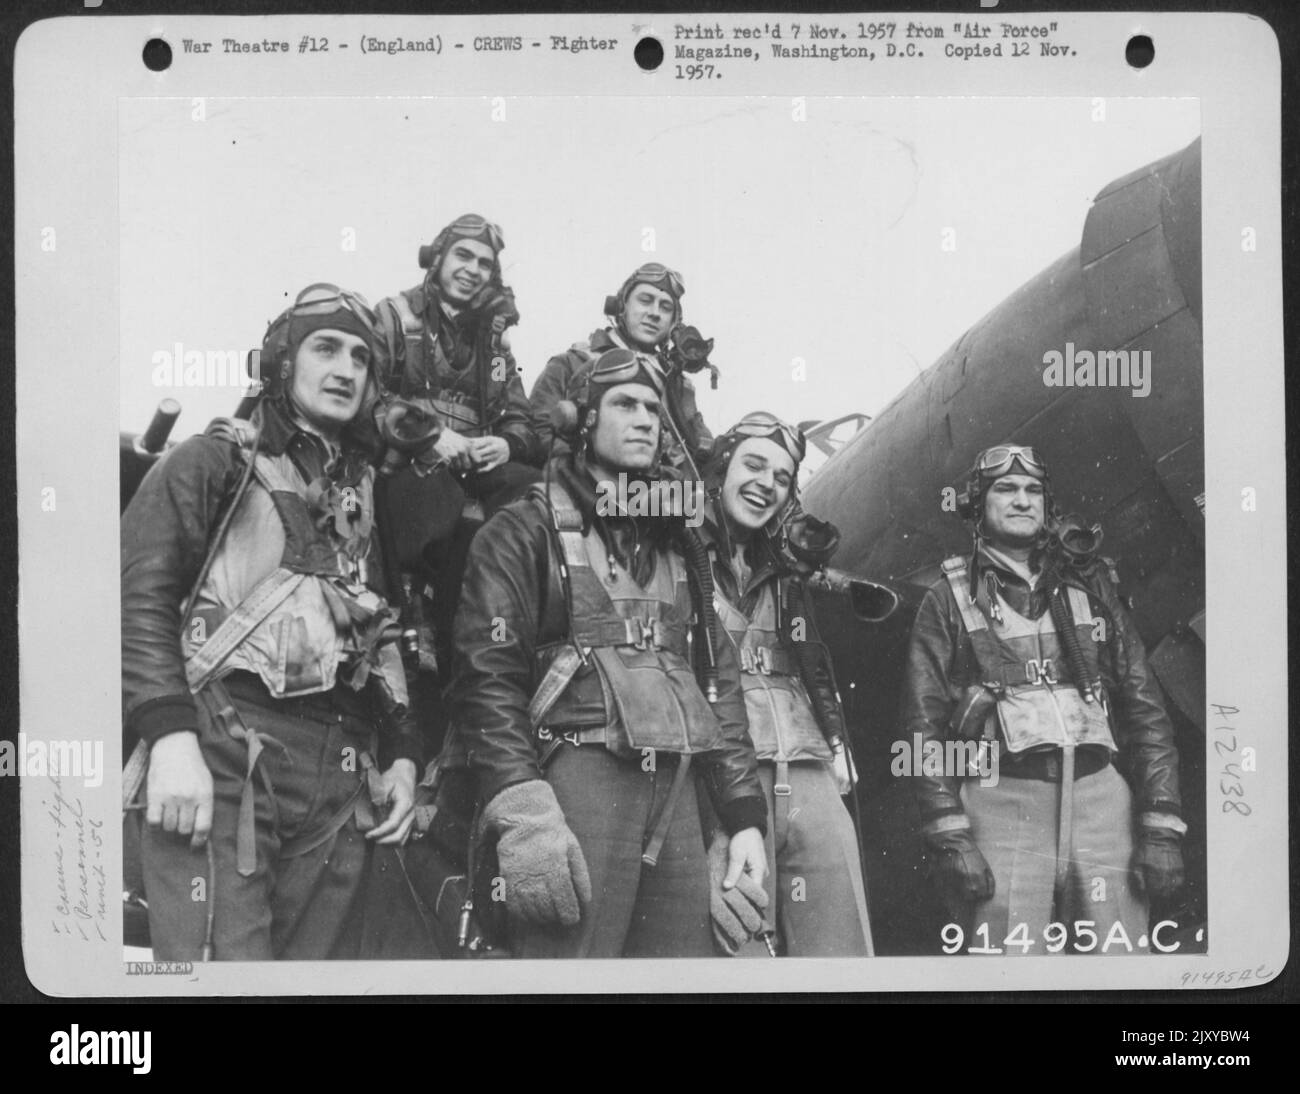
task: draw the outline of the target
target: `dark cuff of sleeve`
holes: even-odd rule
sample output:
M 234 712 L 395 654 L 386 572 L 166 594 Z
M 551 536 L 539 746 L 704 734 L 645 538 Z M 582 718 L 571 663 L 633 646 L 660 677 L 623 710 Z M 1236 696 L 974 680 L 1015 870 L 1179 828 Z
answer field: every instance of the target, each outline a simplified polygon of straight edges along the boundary
M 508 446 L 510 455 L 510 460 L 516 462 L 526 462 L 527 447 L 524 441 L 514 433 L 509 433 L 504 438 Z
M 423 742 L 420 732 L 412 719 L 406 714 L 399 718 L 394 718 L 387 730 L 379 735 L 377 760 L 381 771 L 387 770 L 397 760 L 408 759 L 413 762 L 418 772 L 422 770 L 424 755 Z
M 1143 811 L 1148 813 L 1167 814 L 1183 819 L 1181 808 L 1180 804 L 1166 799 L 1160 799 L 1148 804 Z
M 719 819 L 729 836 L 748 828 L 757 828 L 765 836 L 767 832 L 767 808 L 765 800 L 761 797 L 739 797 L 717 807 Z
M 192 696 L 187 693 L 151 699 L 142 704 L 130 714 L 127 727 L 150 746 L 161 737 L 173 732 L 184 731 L 199 732 L 197 710 Z
M 386 770 L 396 761 L 402 759 L 410 759 L 419 773 L 423 762 L 423 749 L 418 735 L 400 734 L 381 740 L 379 747 L 379 763 L 381 770 Z
M 943 816 L 955 815 L 964 813 L 964 809 L 962 805 L 956 804 L 946 806 L 931 808 L 922 808 L 920 811 L 922 821 L 927 823 Z

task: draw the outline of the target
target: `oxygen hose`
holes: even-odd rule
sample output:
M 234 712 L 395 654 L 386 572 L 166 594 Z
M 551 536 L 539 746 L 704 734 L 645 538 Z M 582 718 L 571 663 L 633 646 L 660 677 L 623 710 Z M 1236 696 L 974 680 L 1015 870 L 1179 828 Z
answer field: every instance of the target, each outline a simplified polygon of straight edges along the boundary
M 710 703 L 716 703 L 718 696 L 718 671 L 716 661 L 715 643 L 717 632 L 717 617 L 714 602 L 714 585 L 707 549 L 696 529 L 685 527 L 682 536 L 683 553 L 692 579 L 692 585 L 697 598 L 697 608 L 705 636 L 704 646 L 705 664 L 703 671 L 705 696 Z
M 1058 585 L 1049 598 L 1049 609 L 1060 640 L 1064 648 L 1076 687 L 1085 700 L 1091 702 L 1094 698 L 1094 681 L 1090 679 L 1073 617 L 1063 585 Z

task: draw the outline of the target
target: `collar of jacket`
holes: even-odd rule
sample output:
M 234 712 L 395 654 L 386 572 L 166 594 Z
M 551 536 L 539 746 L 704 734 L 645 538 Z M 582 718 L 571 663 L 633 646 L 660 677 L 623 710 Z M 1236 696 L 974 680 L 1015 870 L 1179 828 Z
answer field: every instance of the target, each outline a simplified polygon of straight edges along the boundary
M 631 349 L 635 352 L 642 353 L 656 359 L 669 382 L 680 384 L 683 378 L 680 372 L 669 372 L 666 366 L 662 345 L 657 345 L 652 351 L 638 350 L 634 349 L 616 327 L 606 327 L 592 333 L 588 341 L 589 348 L 597 355 L 611 348 Z
M 594 521 L 597 501 L 596 479 L 582 454 L 569 453 L 553 459 L 549 471 L 566 490 L 582 518 L 584 534 L 591 529 Z M 612 516 L 603 518 L 597 528 L 636 524 L 638 534 L 643 541 L 661 546 L 669 539 L 670 522 L 653 517 L 627 517 Z
M 1046 610 L 1047 603 L 1058 587 L 1073 586 L 1086 593 L 1094 593 L 1090 579 L 1096 572 L 1096 566 L 1082 572 L 1070 566 L 1061 566 L 1049 556 L 1044 559 L 1038 572 L 1038 578 L 1032 589 L 1021 576 L 1008 568 L 991 555 L 981 542 L 971 577 L 971 589 L 978 590 L 987 572 L 993 572 L 1001 586 L 1009 586 L 1013 605 L 1033 617 Z
M 435 331 L 440 330 L 445 323 L 457 328 L 470 326 L 471 315 L 468 308 L 463 308 L 453 314 L 444 307 L 436 291 L 428 288 L 425 282 L 405 292 L 413 315 Z
M 711 554 L 716 572 L 721 571 L 728 586 L 726 593 L 729 599 L 742 600 L 769 580 L 785 576 L 790 572 L 779 560 L 767 534 L 761 532 L 752 538 L 746 548 L 747 558 L 751 565 L 750 578 L 744 590 L 740 589 L 731 562 L 731 538 L 719 527 L 716 505 L 721 504 L 713 501 L 706 510 L 706 518 L 700 530 L 700 534 Z
M 279 456 L 288 452 L 292 455 L 299 446 L 311 446 L 319 456 L 322 467 L 328 466 L 329 458 L 327 447 L 318 438 L 292 421 L 285 409 L 277 401 L 268 400 L 263 403 L 259 450 L 270 456 Z M 355 483 L 363 476 L 367 464 L 363 455 L 343 447 L 341 457 L 335 466 L 331 481 L 343 483 Z

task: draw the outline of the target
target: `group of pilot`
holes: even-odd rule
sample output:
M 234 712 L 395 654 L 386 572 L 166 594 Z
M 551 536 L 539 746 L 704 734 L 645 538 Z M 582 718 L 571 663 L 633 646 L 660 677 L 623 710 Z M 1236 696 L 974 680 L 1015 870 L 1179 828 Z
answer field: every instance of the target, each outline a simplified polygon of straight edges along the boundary
M 683 278 L 657 262 L 640 266 L 605 303 L 607 325 L 549 361 L 526 398 L 506 332 L 520 317 L 501 273 L 502 231 L 475 215 L 457 218 L 419 251 L 423 282 L 371 306 L 355 292 L 312 284 L 269 327 L 262 345 L 257 408 L 177 444 L 148 474 L 122 517 L 122 660 L 125 727 L 149 748 L 142 855 L 153 955 L 162 960 L 354 957 L 360 952 L 360 919 L 373 856 L 423 838 L 431 818 L 460 810 L 466 860 L 493 864 L 467 902 L 504 908 L 494 946 L 517 957 L 866 956 L 873 952 L 860 846 L 848 806 L 857 783 L 830 657 L 817 632 L 807 580 L 829 561 L 837 535 L 798 504 L 804 434 L 770 414 L 755 411 L 715 438 L 699 413 L 690 374 L 707 366 L 707 347 L 682 320 Z M 1148 895 L 1168 899 L 1182 883 L 1180 796 L 1174 734 L 1105 561 L 1063 538 L 1044 460 L 1031 448 L 1001 444 L 978 455 L 963 501 L 975 537 L 972 557 L 949 560 L 919 606 L 904 689 L 905 737 L 979 740 L 1001 760 L 996 787 L 947 770 L 917 779 L 921 821 L 934 875 L 955 919 L 1039 937 L 1049 922 L 1083 919 L 1145 933 Z M 662 508 L 630 503 L 658 490 Z

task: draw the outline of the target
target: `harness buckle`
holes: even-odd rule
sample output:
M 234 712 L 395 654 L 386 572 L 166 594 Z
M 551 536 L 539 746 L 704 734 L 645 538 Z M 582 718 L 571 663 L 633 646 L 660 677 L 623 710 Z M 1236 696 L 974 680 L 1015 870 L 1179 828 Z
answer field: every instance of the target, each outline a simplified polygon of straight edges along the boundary
M 754 674 L 756 669 L 753 651 L 747 647 L 742 647 L 739 651 L 740 655 L 741 667 L 742 672 L 748 674 Z
M 776 796 L 787 797 L 792 794 L 792 785 L 785 783 L 776 783 L 774 786 L 774 793 Z
M 639 636 L 633 643 L 635 648 L 642 651 L 657 649 L 659 633 L 657 620 L 649 620 L 637 619 L 632 621 L 639 630 Z
M 1025 662 L 1026 676 L 1030 685 L 1036 685 L 1041 682 L 1045 682 L 1050 685 L 1055 685 L 1059 682 L 1055 672 L 1054 664 L 1052 658 L 1041 659 L 1030 659 Z
M 770 675 L 772 671 L 773 661 L 772 650 L 768 647 L 756 647 L 755 652 L 758 669 L 763 675 Z

